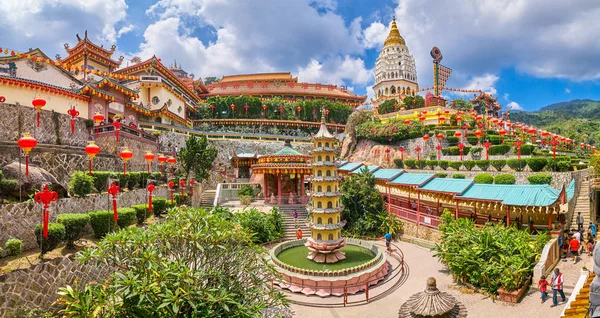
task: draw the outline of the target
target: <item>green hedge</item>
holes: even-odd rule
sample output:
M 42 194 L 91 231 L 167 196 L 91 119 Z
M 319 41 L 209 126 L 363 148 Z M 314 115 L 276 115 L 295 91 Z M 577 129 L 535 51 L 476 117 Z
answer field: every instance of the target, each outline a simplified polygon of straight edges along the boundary
M 474 136 L 467 136 L 467 138 L 466 139 L 468 143 L 474 146 L 477 145 L 478 142 L 476 137 Z
M 71 179 L 69 183 L 69 190 L 73 195 L 78 197 L 82 197 L 91 193 L 95 190 L 94 187 L 94 181 L 93 177 L 88 175 L 88 173 L 80 171 L 77 171 L 72 174 Z
M 552 175 L 548 174 L 541 173 L 539 174 L 529 175 L 527 178 L 530 184 L 546 184 L 550 185 L 552 180 Z
M 48 238 L 43 238 L 41 224 L 37 224 L 35 228 L 35 234 L 38 245 L 42 247 L 42 254 L 46 254 L 46 253 L 55 249 L 59 244 L 65 240 L 66 236 L 66 230 L 64 225 L 59 223 L 48 223 Z M 42 237 L 43 239 L 43 245 L 42 242 Z
M 462 165 L 462 162 L 460 161 L 452 161 L 450 162 L 449 163 L 449 167 L 450 167 L 456 170 L 459 170 Z
M 118 208 L 117 210 L 118 218 L 117 222 L 119 226 L 119 228 L 126 228 L 136 223 L 136 210 L 132 208 Z
M 438 165 L 438 161 L 436 160 L 428 160 L 427 159 L 426 164 L 430 169 L 436 169 L 434 168 Z
M 117 224 L 114 220 L 114 216 L 112 211 L 107 211 L 101 210 L 103 211 L 94 211 L 87 213 L 90 217 L 90 224 L 94 232 L 96 238 L 100 238 L 104 237 L 107 233 L 111 232 L 117 229 Z
M 143 224 L 146 219 L 151 215 L 152 215 L 152 212 L 148 211 L 148 204 L 139 204 L 135 205 L 132 205 L 131 208 L 135 210 L 136 214 L 137 223 L 139 224 Z
M 401 169 L 404 168 L 404 163 L 401 158 L 397 158 L 393 160 L 394 163 L 396 167 Z
M 502 159 L 498 160 L 491 160 L 490 163 L 497 171 L 502 171 L 502 170 L 506 165 L 506 160 Z
M 510 151 L 510 146 L 508 145 L 494 145 L 490 147 L 489 150 L 488 154 L 491 155 L 504 155 Z
M 447 169 L 449 165 L 449 161 L 447 160 L 440 160 L 439 163 L 439 167 L 444 170 L 446 170 Z
M 450 146 L 456 146 L 458 143 L 458 137 L 453 136 L 454 133 L 450 134 L 446 137 L 446 141 L 449 147 Z
M 495 184 L 515 184 L 516 180 L 516 178 L 514 175 L 510 174 L 500 174 L 495 176 L 494 181 Z
M 463 166 L 469 171 L 471 171 L 476 164 L 477 163 L 473 160 L 467 160 L 463 161 Z
M 510 159 L 508 160 L 507 161 L 507 165 L 512 169 L 518 172 L 523 171 L 523 170 L 527 164 L 528 163 L 524 160 L 514 159 Z
M 471 154 L 474 155 L 478 155 L 482 153 L 483 149 L 482 147 L 472 147 L 470 151 Z
M 447 173 L 441 172 L 436 172 L 435 175 L 436 177 L 441 178 L 445 178 L 449 175 Z
M 416 169 L 417 166 L 416 165 L 417 161 L 414 159 L 405 159 L 404 162 L 405 166 L 410 169 Z
M 22 242 L 20 239 L 12 238 L 6 241 L 5 245 L 5 249 L 7 253 L 8 256 L 17 256 L 21 255 L 22 251 Z
M 501 137 L 498 135 L 488 135 L 487 141 L 488 140 L 494 145 L 501 145 L 502 141 Z
M 548 162 L 547 166 L 551 171 L 560 172 L 566 172 L 572 170 L 572 166 L 568 157 L 564 158 L 566 157 L 557 156 L 557 158 L 555 161 L 552 156 L 548 158 L 547 161 Z
M 464 174 L 460 174 L 456 173 L 452 175 L 452 178 L 455 179 L 465 179 L 466 176 Z
M 0 179 L 0 193 L 4 194 L 8 194 L 19 191 L 19 184 L 18 180 L 12 179 Z
M 490 165 L 490 161 L 488 160 L 476 160 L 476 165 L 483 171 L 487 171 Z
M 168 200 L 164 198 L 154 198 L 152 199 L 152 203 L 153 205 L 152 210 L 155 216 L 160 216 L 160 214 L 166 212 L 166 211 L 170 206 L 170 200 Z
M 521 146 L 521 155 L 531 155 L 536 147 L 533 145 L 527 144 L 525 144 Z M 515 146 L 514 151 L 515 154 L 519 153 L 518 152 L 518 150 Z
M 494 182 L 494 177 L 489 174 L 485 174 L 478 174 L 474 179 L 475 183 L 484 184 L 493 184 Z
M 441 148 L 442 154 L 447 155 L 457 156 L 460 155 L 460 149 L 457 147 L 450 147 L 446 148 Z M 464 147 L 463 150 L 463 155 L 467 155 L 469 152 L 471 148 L 472 147 Z
M 90 221 L 90 216 L 86 214 L 82 213 L 79 214 L 76 213 L 72 214 L 61 214 L 57 216 L 57 222 L 64 225 L 65 229 L 65 238 L 69 247 L 74 247 L 73 243 L 80 238 L 84 231 L 86 226 Z
M 548 162 L 546 158 L 527 158 L 526 160 L 527 164 L 532 171 L 537 172 L 542 171 L 546 166 Z

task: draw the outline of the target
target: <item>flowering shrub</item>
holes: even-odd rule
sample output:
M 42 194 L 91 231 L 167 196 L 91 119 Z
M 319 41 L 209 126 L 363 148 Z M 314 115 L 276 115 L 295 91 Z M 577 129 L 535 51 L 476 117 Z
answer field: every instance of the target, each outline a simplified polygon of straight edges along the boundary
M 397 142 L 408 139 L 420 138 L 423 135 L 421 127 L 419 123 L 414 121 L 407 125 L 405 125 L 403 121 L 393 120 L 387 123 L 373 122 L 369 121 L 358 125 L 356 130 L 358 138 L 364 138 L 383 143 Z

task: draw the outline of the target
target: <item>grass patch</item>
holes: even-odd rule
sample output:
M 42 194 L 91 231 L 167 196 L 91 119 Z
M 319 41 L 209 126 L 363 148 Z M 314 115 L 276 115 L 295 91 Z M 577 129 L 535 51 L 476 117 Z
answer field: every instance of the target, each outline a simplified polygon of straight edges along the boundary
M 347 245 L 340 251 L 344 252 L 347 258 L 332 264 L 317 263 L 306 258 L 309 252 L 308 248 L 305 246 L 298 246 L 287 249 L 278 254 L 277 258 L 282 262 L 295 267 L 310 270 L 339 270 L 354 267 L 368 262 L 376 256 L 369 249 L 355 245 Z

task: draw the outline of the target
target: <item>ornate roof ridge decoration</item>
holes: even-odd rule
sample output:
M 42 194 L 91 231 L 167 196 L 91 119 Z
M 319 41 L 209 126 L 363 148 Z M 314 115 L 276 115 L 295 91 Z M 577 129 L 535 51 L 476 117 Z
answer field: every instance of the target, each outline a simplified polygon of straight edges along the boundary
M 142 106 L 138 105 L 133 102 L 132 102 L 129 101 L 125 103 L 125 107 L 127 107 L 135 111 L 144 115 L 148 116 L 152 115 L 151 110 L 143 108 Z
M 87 29 L 85 32 L 84 39 L 81 39 L 78 34 L 76 35 L 78 40 L 77 44 L 73 48 L 69 48 L 69 46 L 66 42 L 64 45 L 65 49 L 68 54 L 68 56 L 60 62 L 65 62 L 72 60 L 77 60 L 83 55 L 93 56 L 95 58 L 105 63 L 109 66 L 117 67 L 123 62 L 123 56 L 117 61 L 111 58 L 117 46 L 113 44 L 109 50 L 95 44 L 89 40 L 87 34 Z
M 191 122 L 188 120 L 180 117 L 174 114 L 169 110 L 168 109 L 167 105 L 166 104 L 161 107 L 161 108 L 153 110 L 150 110 L 150 115 L 164 115 L 170 118 L 183 124 L 187 127 L 191 127 Z
M 152 68 L 156 70 L 175 83 L 181 89 L 185 92 L 196 102 L 200 102 L 203 100 L 186 85 L 182 82 L 180 78 L 177 76 L 170 70 L 162 64 L 160 59 L 158 59 L 155 55 L 147 60 L 140 63 L 116 70 L 113 73 L 123 74 L 124 75 L 132 73 L 146 69 Z
M 72 90 L 49 84 L 33 80 L 26 79 L 15 77 L 10 77 L 6 75 L 0 74 L 0 83 L 6 84 L 10 84 L 19 85 L 19 86 L 44 91 L 60 95 L 65 95 L 85 101 L 89 101 L 90 99 L 88 96 L 80 94 L 78 90 Z
M 96 95 L 105 100 L 113 102 L 115 101 L 115 95 L 99 88 L 95 85 L 91 84 L 87 84 L 84 86 L 79 90 L 80 94 L 89 94 L 89 96 L 96 96 Z
M 117 87 L 123 90 L 122 93 L 127 96 L 137 98 L 135 99 L 139 98 L 139 96 L 138 91 L 133 90 L 127 87 L 126 87 L 113 79 L 109 77 L 104 77 L 104 78 L 100 80 L 93 83 L 92 84 L 96 85 L 96 87 L 100 88 L 106 85 L 107 85 L 112 88 L 109 83 L 110 83 L 115 86 L 115 90 Z M 117 91 L 119 91 L 118 88 Z
M 392 22 L 391 25 L 390 31 L 384 43 L 384 47 L 390 46 L 393 45 L 406 45 L 404 38 L 401 36 L 396 24 L 395 17 L 394 17 Z
M 456 300 L 456 298 L 446 292 L 442 292 L 437 289 L 435 278 L 431 277 L 427 279 L 427 285 L 425 291 L 412 295 L 401 307 L 399 313 L 399 318 L 426 317 L 461 318 L 463 317 L 467 317 L 467 311 L 465 306 Z
M 18 52 L 14 55 L 9 55 L 0 57 L 0 61 L 12 61 L 22 59 L 29 59 L 33 61 L 33 57 L 40 55 L 46 63 L 51 65 L 69 77 L 69 79 L 80 85 L 83 83 L 71 74 L 68 70 L 63 67 L 61 62 L 59 58 L 53 60 L 46 55 L 40 48 L 30 49 L 30 50 L 26 52 Z M 38 63 L 43 63 L 42 61 Z

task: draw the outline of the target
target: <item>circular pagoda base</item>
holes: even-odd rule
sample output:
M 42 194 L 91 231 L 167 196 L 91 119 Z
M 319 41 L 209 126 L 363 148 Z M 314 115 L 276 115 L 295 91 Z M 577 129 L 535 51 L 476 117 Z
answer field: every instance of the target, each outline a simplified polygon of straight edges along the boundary
M 334 241 L 316 241 L 311 238 L 307 238 L 305 245 L 310 251 L 307 258 L 317 263 L 335 263 L 342 260 L 346 259 L 345 253 L 340 251 L 346 244 L 346 242 L 344 238 Z
M 365 290 L 370 286 L 376 285 L 385 278 L 389 270 L 389 265 L 385 254 L 381 248 L 373 243 L 354 239 L 345 240 L 347 248 L 353 249 L 353 253 L 346 253 L 350 258 L 346 258 L 343 262 L 323 265 L 323 269 L 316 269 L 315 265 L 310 268 L 291 265 L 277 258 L 284 250 L 303 248 L 308 239 L 301 239 L 282 243 L 271 249 L 269 261 L 281 275 L 282 279 L 274 282 L 278 286 L 289 291 L 306 295 L 315 295 L 323 297 L 344 295 L 344 291 L 348 294 L 355 294 Z M 352 255 L 358 251 L 371 253 L 369 258 L 360 264 L 350 263 Z M 338 268 L 334 270 L 327 269 L 327 266 Z M 344 267 L 345 262 L 350 265 Z

